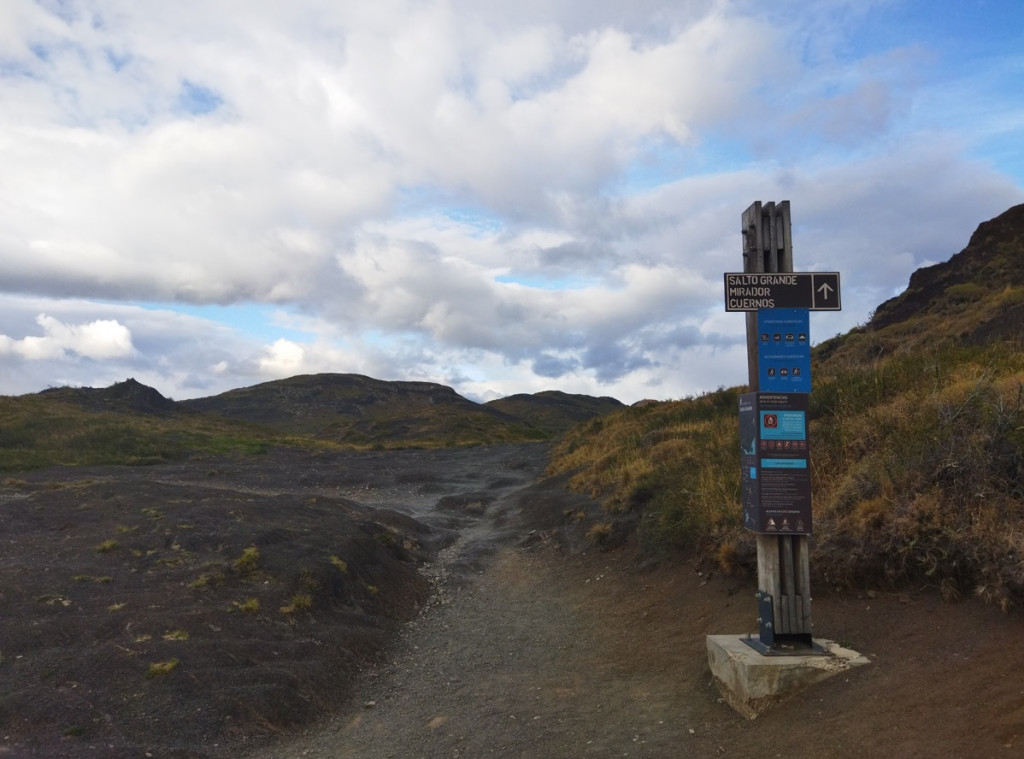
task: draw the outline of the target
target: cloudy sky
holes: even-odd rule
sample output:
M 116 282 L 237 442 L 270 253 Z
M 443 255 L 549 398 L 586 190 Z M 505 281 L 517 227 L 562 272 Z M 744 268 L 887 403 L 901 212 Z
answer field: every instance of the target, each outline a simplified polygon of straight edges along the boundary
M 865 321 L 876 305 L 903 289 L 912 270 L 958 253 L 978 224 L 1024 199 L 1024 4 L 1013 0 L 372 0 L 0 0 L 0 394 L 15 395 L 66 384 L 102 387 L 131 376 L 179 400 L 303 373 L 354 372 L 379 378 L 438 381 L 475 400 L 552 389 L 635 400 L 674 398 L 746 382 L 743 316 L 724 312 L 722 273 L 741 270 L 740 213 L 754 201 L 791 201 L 796 269 L 842 272 L 844 311 L 811 315 L 815 343 Z

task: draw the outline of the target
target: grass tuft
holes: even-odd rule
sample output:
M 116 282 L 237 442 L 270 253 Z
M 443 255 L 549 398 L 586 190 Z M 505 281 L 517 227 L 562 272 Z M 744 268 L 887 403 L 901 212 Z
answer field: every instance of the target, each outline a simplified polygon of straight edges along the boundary
M 242 554 L 232 563 L 232 567 L 236 573 L 245 576 L 253 574 L 259 569 L 260 555 L 259 549 L 255 546 L 249 546 L 243 550 Z
M 255 613 L 260 610 L 260 601 L 254 597 L 249 597 L 243 601 L 237 602 L 233 602 L 228 611 L 239 611 L 250 614 Z
M 180 662 L 177 658 L 164 661 L 152 663 L 149 667 L 146 674 L 146 679 L 152 679 L 168 675 L 178 667 Z
M 294 614 L 300 611 L 311 609 L 313 603 L 311 594 L 305 593 L 298 593 L 291 598 L 288 604 L 280 608 L 280 612 L 286 614 Z

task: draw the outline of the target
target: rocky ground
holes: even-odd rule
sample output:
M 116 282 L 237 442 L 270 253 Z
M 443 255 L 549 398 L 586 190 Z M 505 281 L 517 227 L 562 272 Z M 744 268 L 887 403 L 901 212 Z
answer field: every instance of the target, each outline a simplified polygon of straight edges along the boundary
M 444 570 L 455 574 L 488 546 L 467 546 L 463 529 L 478 520 L 482 509 L 533 482 L 543 468 L 545 447 L 530 445 L 466 450 L 347 453 L 276 450 L 264 456 L 210 459 L 148 467 L 56 468 L 6 477 L 0 486 L 0 753 L 17 756 L 217 757 L 233 756 L 333 710 L 351 694 L 357 672 L 385 650 L 397 632 L 430 599 L 431 587 L 422 565 L 446 546 L 460 544 L 462 555 Z M 494 524 L 488 545 L 500 539 L 501 528 Z
M 813 617 L 818 633 L 866 654 L 872 663 L 799 694 L 750 722 L 721 702 L 706 666 L 704 635 L 754 631 L 754 580 L 711 574 L 683 560 L 641 570 L 631 544 L 599 551 L 566 526 L 566 515 L 596 506 L 541 478 L 546 449 L 528 444 L 465 450 L 312 455 L 278 450 L 258 459 L 209 461 L 141 469 L 51 470 L 8 479 L 0 490 L 0 606 L 0 753 L 6 756 L 301 757 L 707 757 L 1019 756 L 1024 744 L 1024 620 L 969 601 L 942 605 L 933 591 L 816 597 Z

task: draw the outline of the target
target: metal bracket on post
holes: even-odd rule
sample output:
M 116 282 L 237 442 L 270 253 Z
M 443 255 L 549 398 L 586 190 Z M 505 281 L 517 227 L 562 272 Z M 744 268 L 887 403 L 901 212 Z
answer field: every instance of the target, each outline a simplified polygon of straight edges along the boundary
M 750 638 L 745 639 L 746 643 L 763 654 L 770 654 L 774 646 L 775 641 L 774 620 L 774 608 L 772 595 L 764 591 L 758 591 L 756 597 L 758 604 L 758 618 L 759 636 L 757 640 Z
M 748 637 L 742 641 L 761 654 L 767 656 L 828 655 L 827 651 L 814 642 L 810 633 L 780 633 L 776 631 L 774 623 L 775 613 L 773 596 L 765 591 L 758 591 L 756 597 L 758 604 L 758 616 L 759 638 Z

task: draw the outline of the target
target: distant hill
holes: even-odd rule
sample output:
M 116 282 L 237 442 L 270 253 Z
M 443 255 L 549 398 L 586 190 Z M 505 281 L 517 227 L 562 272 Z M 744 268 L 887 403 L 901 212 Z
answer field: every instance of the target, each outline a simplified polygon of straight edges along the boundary
M 312 436 L 349 444 L 392 447 L 406 445 L 455 445 L 549 439 L 578 423 L 623 407 L 617 400 L 549 391 L 531 395 L 517 395 L 483 404 L 468 400 L 446 386 L 429 382 L 383 381 L 360 375 L 326 373 L 293 377 L 225 392 L 216 396 L 179 402 L 182 408 L 264 425 L 287 434 Z
M 179 405 L 186 409 L 215 414 L 226 418 L 256 423 L 290 434 L 316 437 L 349 444 L 395 446 L 415 444 L 450 445 L 544 439 L 548 434 L 528 422 L 466 399 L 447 386 L 425 382 L 384 381 L 353 374 L 317 374 L 298 376 L 233 390 L 211 397 L 182 401 Z
M 130 378 L 106 388 L 87 388 L 65 387 L 52 388 L 42 391 L 39 396 L 50 399 L 66 401 L 93 411 L 133 412 L 147 414 L 165 414 L 175 411 L 178 407 L 174 401 L 165 397 L 158 391 Z
M 559 391 L 544 391 L 534 394 L 517 394 L 488 402 L 486 406 L 507 415 L 524 421 L 552 435 L 565 432 L 578 423 L 619 410 L 625 407 L 620 401 L 610 397 L 597 397 L 575 394 L 569 394 Z
M 330 444 L 359 448 L 444 447 L 547 440 L 581 422 L 622 407 L 617 400 L 549 391 L 535 396 L 520 395 L 487 404 L 474 403 L 444 385 L 425 382 L 384 381 L 353 374 L 304 375 L 234 390 L 210 397 L 176 402 L 132 378 L 105 388 L 60 387 L 18 397 L 0 397 L 0 470 L 13 471 L 60 463 L 154 463 L 208 451 L 258 451 L 275 444 L 312 446 Z

